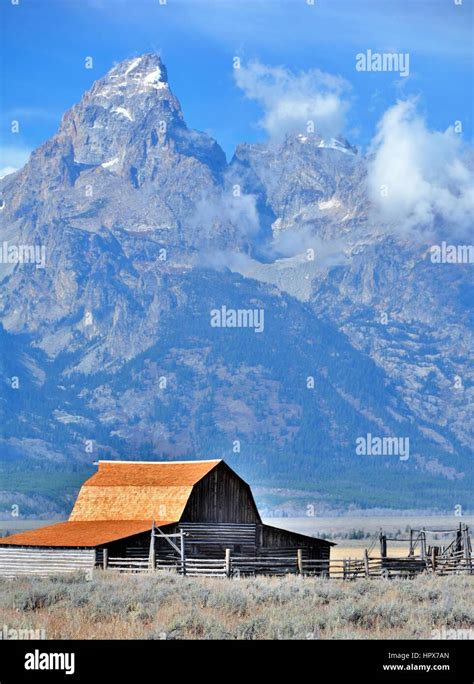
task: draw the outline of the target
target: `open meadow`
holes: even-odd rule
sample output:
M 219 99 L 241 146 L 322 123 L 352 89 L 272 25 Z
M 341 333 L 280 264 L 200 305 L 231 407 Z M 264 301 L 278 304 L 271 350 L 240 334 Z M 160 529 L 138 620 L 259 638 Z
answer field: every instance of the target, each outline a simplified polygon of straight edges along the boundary
M 185 578 L 164 572 L 153 575 L 123 575 L 110 571 L 97 571 L 89 582 L 83 575 L 45 579 L 0 580 L 0 623 L 13 630 L 42 630 L 44 639 L 384 639 L 430 639 L 437 635 L 435 630 L 465 638 L 474 625 L 473 577 L 459 576 L 439 577 L 426 575 L 410 580 L 360 580 L 353 582 L 289 576 L 282 578 L 258 578 L 235 580 L 204 578 Z
M 436 635 L 435 630 L 458 630 L 459 639 L 474 633 L 474 576 L 437 576 L 424 574 L 410 580 L 365 580 L 347 581 L 291 576 L 280 578 L 261 577 L 235 580 L 215 578 L 185 578 L 169 573 L 133 575 L 97 570 L 89 582 L 82 574 L 45 579 L 27 578 L 0 581 L 0 624 L 14 630 L 42 630 L 46 639 L 380 639 L 429 639 Z M 406 537 L 407 527 L 441 530 L 456 527 L 459 519 L 449 516 L 415 516 L 359 517 L 341 516 L 330 518 L 270 518 L 265 522 L 307 534 L 329 538 L 337 544 L 331 551 L 331 558 L 360 558 L 382 528 L 390 537 Z M 0 522 L 0 534 L 41 526 L 45 521 Z M 407 555 L 407 542 L 389 542 L 390 555 Z M 371 553 L 377 557 L 380 548 L 376 542 Z M 462 521 L 472 526 L 474 519 L 463 517 Z

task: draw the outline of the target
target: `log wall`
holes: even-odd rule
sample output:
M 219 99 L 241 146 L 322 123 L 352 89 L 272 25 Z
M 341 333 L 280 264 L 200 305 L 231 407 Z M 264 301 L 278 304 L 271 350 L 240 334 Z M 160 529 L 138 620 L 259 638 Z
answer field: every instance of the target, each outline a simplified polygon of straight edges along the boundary
M 13 577 L 33 575 L 38 576 L 46 576 L 54 574 L 71 573 L 79 571 L 92 572 L 95 562 L 95 549 L 41 548 L 36 547 L 2 546 L 0 550 L 0 577 Z

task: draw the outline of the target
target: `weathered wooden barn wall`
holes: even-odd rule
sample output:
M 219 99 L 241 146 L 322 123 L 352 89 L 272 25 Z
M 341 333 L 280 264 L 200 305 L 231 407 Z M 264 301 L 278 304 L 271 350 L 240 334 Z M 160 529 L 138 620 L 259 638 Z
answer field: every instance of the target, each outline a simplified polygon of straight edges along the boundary
M 80 571 L 92 571 L 95 564 L 95 549 L 72 549 L 17 547 L 0 547 L 0 577 L 15 577 L 28 575 L 45 576 L 58 573 L 70 573 Z
M 191 556 L 201 556 L 223 558 L 226 549 L 230 549 L 231 553 L 235 555 L 254 555 L 257 549 L 256 536 L 256 523 L 188 523 L 184 522 L 179 524 L 179 529 L 185 531 L 185 545 L 187 553 Z
M 258 537 L 259 553 L 264 554 L 284 555 L 293 556 L 296 549 L 300 548 L 303 552 L 303 557 L 313 559 L 328 559 L 330 554 L 330 543 L 315 538 L 314 540 L 307 536 L 282 529 L 273 527 L 266 525 L 260 525 L 258 531 Z
M 107 543 L 96 549 L 96 563 L 102 566 L 103 558 L 103 549 L 106 548 L 109 556 L 114 557 L 138 557 L 142 558 L 149 554 L 151 531 L 151 524 L 150 531 L 119 540 Z M 168 525 L 162 529 L 170 533 L 174 531 L 174 527 Z M 161 543 L 158 539 L 156 542 L 156 548 L 159 549 Z M 167 544 L 167 548 L 171 551 L 171 547 Z
M 232 556 L 244 556 L 263 555 L 295 558 L 297 549 L 301 549 L 304 559 L 328 559 L 330 554 L 330 544 L 323 540 L 311 538 L 307 536 L 258 523 L 191 523 L 183 522 L 176 525 L 169 525 L 162 528 L 163 532 L 174 534 L 182 530 L 185 534 L 185 553 L 187 557 L 224 558 L 226 548 L 230 549 Z M 123 557 L 143 557 L 148 553 L 150 542 L 150 533 L 143 534 L 108 545 L 109 555 Z M 179 556 L 165 540 L 157 536 L 155 544 L 156 558 Z M 179 541 L 174 537 L 174 541 L 179 547 Z
M 181 517 L 181 521 L 188 522 L 257 523 L 261 521 L 249 486 L 236 475 L 225 463 L 223 461 L 194 486 L 192 493 Z
M 211 558 L 223 558 L 226 549 L 230 549 L 234 555 L 254 555 L 257 550 L 257 525 L 253 523 L 190 523 L 184 522 L 176 525 L 162 527 L 163 533 L 178 533 L 182 530 L 185 534 L 185 550 L 186 556 L 201 556 Z M 143 557 L 148 552 L 150 543 L 150 533 L 144 533 L 135 537 L 108 544 L 109 556 L 139 556 Z M 157 537 L 155 543 L 156 557 L 177 555 L 166 540 Z M 179 540 L 173 538 L 174 543 L 179 546 Z

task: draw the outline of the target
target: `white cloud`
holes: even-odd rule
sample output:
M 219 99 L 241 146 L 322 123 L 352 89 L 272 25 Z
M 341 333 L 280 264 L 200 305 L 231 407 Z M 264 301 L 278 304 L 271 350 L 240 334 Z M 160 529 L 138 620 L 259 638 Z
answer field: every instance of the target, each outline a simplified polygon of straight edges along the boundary
M 203 236 L 212 238 L 215 224 L 233 225 L 241 236 L 251 236 L 258 233 L 260 226 L 258 212 L 256 206 L 256 196 L 243 194 L 235 198 L 230 191 L 207 196 L 197 203 L 190 224 L 193 228 L 201 228 Z
M 242 89 L 247 97 L 258 102 L 265 112 L 260 124 L 272 138 L 281 138 L 291 131 L 306 132 L 308 122 L 313 121 L 315 132 L 323 137 L 338 136 L 343 130 L 348 103 L 344 98 L 350 86 L 344 79 L 314 69 L 296 74 L 283 67 L 269 67 L 256 60 L 234 71 L 236 84 Z
M 28 160 L 31 150 L 22 147 L 6 146 L 2 146 L 0 149 L 0 179 L 16 171 L 24 165 Z
M 317 236 L 311 226 L 295 227 L 278 232 L 269 246 L 266 254 L 272 258 L 291 257 L 299 255 L 304 255 L 306 251 L 310 249 L 314 251 L 317 268 L 327 268 L 346 263 L 347 259 L 346 255 L 347 245 L 345 241 L 341 238 L 328 240 L 324 240 Z
M 11 174 L 17 171 L 18 169 L 14 167 L 8 166 L 0 168 L 0 180 L 6 176 Z
M 371 146 L 372 157 L 368 166 L 368 184 L 370 197 L 373 203 L 377 219 L 391 224 L 402 231 L 414 229 L 428 231 L 433 228 L 438 220 L 447 221 L 452 229 L 465 229 L 471 224 L 474 210 L 474 174 L 467 164 L 460 135 L 450 128 L 443 132 L 429 130 L 424 119 L 417 111 L 415 99 L 398 102 L 385 113 L 378 125 L 378 129 Z

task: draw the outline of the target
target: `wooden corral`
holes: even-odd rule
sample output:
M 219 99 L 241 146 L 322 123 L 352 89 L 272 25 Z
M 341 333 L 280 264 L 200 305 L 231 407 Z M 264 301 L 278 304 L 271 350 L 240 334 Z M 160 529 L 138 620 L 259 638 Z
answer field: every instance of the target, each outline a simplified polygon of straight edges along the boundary
M 472 553 L 471 541 L 468 526 L 460 523 L 457 528 L 445 530 L 409 530 L 409 535 L 406 539 L 389 537 L 381 531 L 375 535 L 369 548 L 365 549 L 363 559 L 354 559 L 348 558 L 329 561 L 329 576 L 332 578 L 349 580 L 361 578 L 389 579 L 394 578 L 411 578 L 423 573 L 443 575 L 450 574 L 473 574 Z M 399 548 L 396 556 L 391 556 L 389 542 L 399 542 L 407 541 L 408 547 L 407 556 L 400 555 Z M 306 574 L 319 569 L 319 561 L 307 561 L 302 563 Z M 428 542 L 435 535 L 445 535 L 445 543 L 434 545 Z M 371 555 L 378 541 L 380 548 L 379 556 Z
M 457 528 L 439 530 L 419 529 L 409 529 L 409 536 L 405 539 L 387 537 L 382 530 L 379 534 L 381 574 L 387 577 L 412 577 L 422 572 L 428 572 L 440 574 L 447 574 L 452 572 L 472 574 L 472 548 L 469 528 L 466 524 L 460 523 Z M 408 542 L 408 557 L 390 557 L 388 546 L 389 541 L 403 541 Z M 435 535 L 444 539 L 444 543 L 434 544 L 433 539 Z
M 66 522 L 10 536 L 0 540 L 0 575 L 16 576 L 18 569 L 18 554 L 28 554 L 30 571 L 39 573 L 47 571 L 52 558 L 52 570 L 71 571 L 84 568 L 83 557 L 96 567 L 135 570 L 146 569 L 173 568 L 185 574 L 220 573 L 219 567 L 223 564 L 223 573 L 229 576 L 231 562 L 234 574 L 281 574 L 295 569 L 302 573 L 302 562 L 312 560 L 321 562 L 320 574 L 327 573 L 331 542 L 276 528 L 263 524 L 250 488 L 227 464 L 220 460 L 212 461 L 148 462 L 100 461 L 98 471 L 82 486 L 70 517 Z M 78 562 L 64 563 L 63 557 L 74 550 Z

